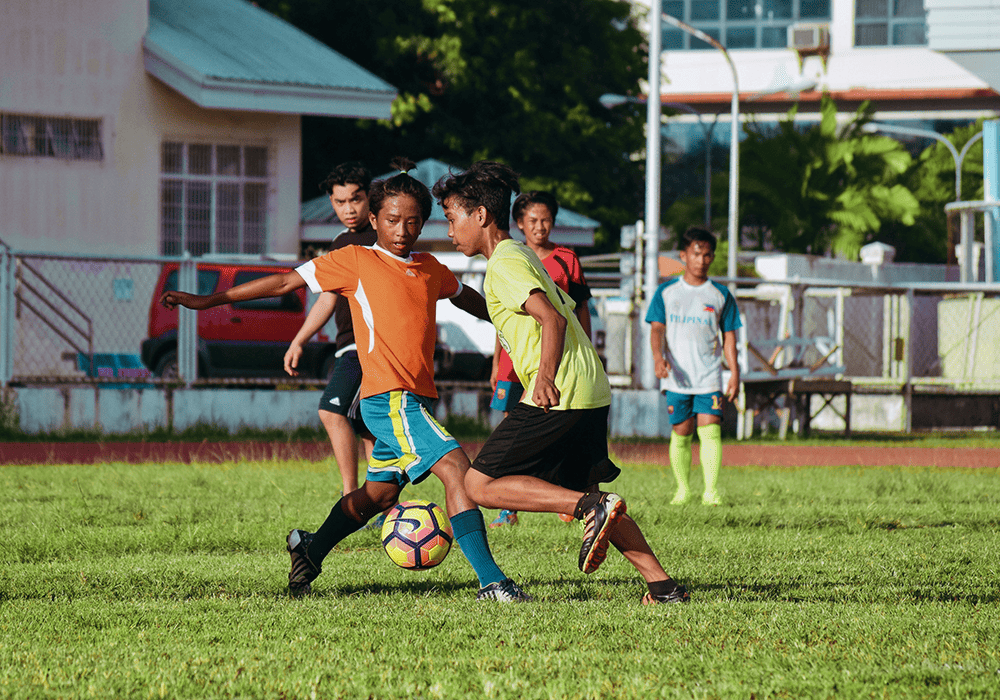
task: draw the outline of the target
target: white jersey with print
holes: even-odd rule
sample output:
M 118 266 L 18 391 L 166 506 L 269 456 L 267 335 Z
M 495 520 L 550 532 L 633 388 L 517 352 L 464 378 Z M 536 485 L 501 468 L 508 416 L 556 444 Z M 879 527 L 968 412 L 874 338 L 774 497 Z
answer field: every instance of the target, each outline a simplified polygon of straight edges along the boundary
M 649 323 L 663 323 L 666 327 L 667 360 L 672 368 L 668 376 L 660 382 L 661 390 L 689 394 L 705 394 L 722 390 L 722 333 L 735 330 L 742 325 L 735 300 L 726 287 L 710 280 L 698 286 L 693 286 L 678 277 L 660 284 L 653 297 L 645 319 Z

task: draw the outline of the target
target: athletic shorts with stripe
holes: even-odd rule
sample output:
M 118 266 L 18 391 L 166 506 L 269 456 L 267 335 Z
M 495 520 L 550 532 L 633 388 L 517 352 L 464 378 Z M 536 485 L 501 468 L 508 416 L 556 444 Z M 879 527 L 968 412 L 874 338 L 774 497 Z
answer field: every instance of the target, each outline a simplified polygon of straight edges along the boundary
M 361 410 L 366 425 L 376 439 L 366 478 L 370 481 L 393 482 L 403 486 L 408 482 L 416 484 L 427 478 L 432 467 L 447 453 L 460 448 L 458 443 L 433 417 L 431 410 L 431 399 L 403 390 L 394 390 L 361 399 Z
M 698 414 L 703 414 L 722 417 L 723 413 L 723 394 L 719 391 L 701 394 L 685 394 L 668 391 L 663 391 L 666 397 L 670 425 L 676 425 L 682 423 Z
M 612 481 L 620 474 L 620 470 L 608 457 L 607 441 L 609 406 L 590 409 L 553 410 L 548 411 L 523 403 L 519 403 L 511 407 L 507 417 L 500 423 L 484 445 L 473 463 L 472 468 L 494 478 L 512 475 L 527 475 L 577 491 L 585 491 L 589 486 Z
M 319 410 L 333 413 L 345 416 L 350 419 L 354 431 L 359 434 L 368 432 L 361 415 L 360 408 L 360 389 L 362 378 L 362 370 L 356 351 L 350 350 L 336 358 L 325 389 L 319 402 Z

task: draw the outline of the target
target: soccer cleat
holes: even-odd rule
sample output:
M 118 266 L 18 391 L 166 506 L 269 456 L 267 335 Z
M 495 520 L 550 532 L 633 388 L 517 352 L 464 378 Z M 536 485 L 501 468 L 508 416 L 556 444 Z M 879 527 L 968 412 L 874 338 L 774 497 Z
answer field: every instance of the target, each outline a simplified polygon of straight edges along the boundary
M 678 491 L 670 502 L 670 505 L 683 505 L 688 502 L 689 497 L 688 493 L 684 492 Z
M 708 506 L 717 506 L 721 505 L 721 500 L 717 492 L 713 492 L 711 493 L 705 493 L 702 498 L 702 504 Z
M 686 603 L 690 602 L 690 597 L 686 587 L 676 583 L 674 589 L 667 593 L 662 595 L 656 596 L 648 592 L 643 596 L 641 601 L 643 605 L 652 605 L 674 603 Z
M 583 542 L 579 557 L 579 567 L 584 573 L 589 574 L 596 571 L 605 559 L 612 526 L 626 511 L 625 501 L 615 493 L 602 493 L 599 501 L 584 514 L 584 531 Z
M 534 599 L 522 590 L 512 579 L 508 578 L 498 582 L 492 583 L 480 589 L 477 595 L 477 600 L 493 600 L 501 602 L 529 602 Z
M 498 515 L 489 525 L 491 529 L 509 525 L 514 525 L 518 523 L 517 511 L 502 509 Z
M 557 516 L 564 522 L 569 523 L 574 521 L 575 519 L 573 515 L 564 513 L 561 513 Z
M 310 560 L 307 550 L 314 537 L 313 533 L 297 529 L 293 529 L 287 537 L 287 550 L 290 554 L 291 560 L 291 569 L 289 575 L 289 589 L 292 594 L 297 596 L 310 594 L 311 590 L 311 583 L 321 572 L 321 567 L 316 565 Z
M 375 530 L 380 532 L 385 522 L 386 518 L 386 513 L 381 513 L 359 529 L 362 531 Z

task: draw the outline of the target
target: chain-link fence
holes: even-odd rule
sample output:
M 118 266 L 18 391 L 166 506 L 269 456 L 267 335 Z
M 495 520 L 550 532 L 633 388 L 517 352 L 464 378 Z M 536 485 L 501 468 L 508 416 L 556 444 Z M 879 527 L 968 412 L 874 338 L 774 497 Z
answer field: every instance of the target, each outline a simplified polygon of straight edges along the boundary
M 206 294 L 265 275 L 291 269 L 293 264 L 271 261 L 162 258 L 89 258 L 80 256 L 19 253 L 0 247 L 0 307 L 3 311 L 3 337 L 0 341 L 0 376 L 5 384 L 97 383 L 122 387 L 151 386 L 159 384 L 318 384 L 332 350 L 325 332 L 308 344 L 301 365 L 303 376 L 293 380 L 282 371 L 282 356 L 306 317 L 312 299 L 306 289 L 279 299 L 240 303 L 198 313 L 165 309 L 156 302 L 164 290 L 179 289 Z M 194 359 L 183 372 L 185 355 Z
M 166 288 L 208 293 L 294 266 L 294 262 L 164 258 L 88 258 L 80 256 L 19 253 L 0 246 L 0 331 L 0 379 L 4 384 L 89 383 L 120 386 L 243 384 L 270 386 L 321 383 L 330 365 L 334 327 L 310 344 L 300 366 L 301 378 L 292 381 L 282 370 L 282 356 L 304 320 L 312 298 L 304 291 L 278 299 L 232 305 L 197 313 L 165 310 L 155 302 Z M 823 378 L 850 382 L 852 393 L 900 394 L 911 404 L 914 396 L 1000 396 L 1000 285 L 980 283 L 879 285 L 821 280 L 788 282 L 739 280 L 737 298 L 745 324 L 740 334 L 740 364 L 746 382 L 793 378 Z M 634 388 L 641 345 L 638 332 L 645 311 L 610 287 L 595 290 L 595 332 L 614 385 Z

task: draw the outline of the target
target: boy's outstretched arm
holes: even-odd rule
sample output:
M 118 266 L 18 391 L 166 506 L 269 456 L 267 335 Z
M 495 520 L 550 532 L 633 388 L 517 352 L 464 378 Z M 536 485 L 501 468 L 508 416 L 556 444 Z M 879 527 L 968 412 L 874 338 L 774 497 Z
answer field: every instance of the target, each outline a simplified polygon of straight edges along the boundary
M 536 289 L 529 296 L 523 306 L 524 311 L 531 316 L 541 327 L 540 362 L 532 397 L 533 404 L 547 411 L 551 407 L 558 406 L 561 394 L 555 384 L 555 380 L 564 350 L 567 319 L 558 312 L 541 289 Z
M 727 365 L 731 371 L 731 375 L 725 391 L 726 396 L 731 403 L 734 403 L 739 393 L 740 377 L 740 369 L 738 361 L 738 356 L 736 344 L 736 331 L 726 331 L 723 335 L 723 352 Z
M 171 291 L 162 294 L 159 301 L 165 308 L 172 309 L 179 305 L 198 310 L 210 308 L 224 304 L 261 298 L 280 296 L 305 286 L 306 282 L 297 272 L 292 271 L 260 278 L 208 296 Z
M 489 316 L 485 300 L 481 294 L 474 289 L 467 285 L 463 285 L 462 291 L 456 296 L 450 299 L 451 303 L 460 309 L 482 320 L 492 322 Z

